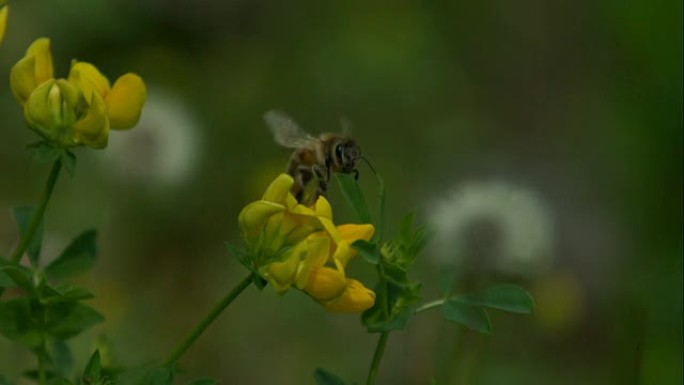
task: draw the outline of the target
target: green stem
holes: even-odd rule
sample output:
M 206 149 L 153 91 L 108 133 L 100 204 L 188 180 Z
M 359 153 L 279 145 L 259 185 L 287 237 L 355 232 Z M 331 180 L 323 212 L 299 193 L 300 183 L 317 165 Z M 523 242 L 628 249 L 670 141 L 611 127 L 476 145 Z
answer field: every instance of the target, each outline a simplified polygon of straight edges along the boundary
M 215 319 L 220 315 L 222 311 L 226 309 L 238 295 L 254 281 L 251 273 L 241 281 L 238 285 L 233 288 L 231 292 L 214 307 L 211 311 L 190 333 L 181 344 L 179 344 L 169 356 L 164 363 L 163 366 L 169 368 L 175 364 L 180 358 L 196 340 Z
M 45 356 L 44 352 L 45 348 L 44 341 L 43 342 L 42 350 L 43 351 L 39 352 L 38 361 L 38 372 L 39 384 L 41 385 L 45 385 L 46 383 L 45 359 Z
M 46 337 L 45 332 L 42 332 L 40 349 L 38 352 L 38 375 L 39 385 L 45 385 L 47 380 L 45 366 L 47 353 L 46 344 Z M 45 330 L 46 317 L 46 313 L 45 308 L 41 307 L 40 312 L 40 319 L 41 329 Z
M 368 373 L 366 385 L 371 385 L 375 384 L 380 362 L 383 356 L 389 333 L 389 331 L 382 331 L 376 347 L 371 366 Z M 387 283 L 381 261 L 377 266 L 377 271 L 379 279 L 379 286 L 385 289 L 380 291 L 379 299 L 381 306 L 383 318 L 386 321 L 389 317 L 389 303 L 387 293 Z
M 380 335 L 373 358 L 372 364 L 367 377 L 366 385 L 374 385 L 378 371 L 380 362 L 384 353 L 385 347 L 388 339 L 389 333 L 388 331 L 384 331 Z
M 417 314 L 423 311 L 424 311 L 443 305 L 445 301 L 445 299 L 438 299 L 440 300 L 436 300 L 426 303 L 419 307 L 414 310 L 414 314 Z
M 16 248 L 11 255 L 10 260 L 15 263 L 18 263 L 32 240 L 42 220 L 46 208 L 61 169 L 61 160 L 56 160 L 53 165 L 40 201 L 39 205 L 33 214 L 27 230 L 24 234 Z

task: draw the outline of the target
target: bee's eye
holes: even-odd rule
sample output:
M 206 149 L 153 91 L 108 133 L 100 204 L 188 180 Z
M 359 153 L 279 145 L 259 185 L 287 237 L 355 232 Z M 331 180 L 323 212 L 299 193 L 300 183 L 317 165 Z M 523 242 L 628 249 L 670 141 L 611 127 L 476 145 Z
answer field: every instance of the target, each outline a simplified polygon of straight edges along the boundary
M 341 143 L 337 143 L 335 147 L 335 154 L 337 158 L 343 160 L 343 146 Z

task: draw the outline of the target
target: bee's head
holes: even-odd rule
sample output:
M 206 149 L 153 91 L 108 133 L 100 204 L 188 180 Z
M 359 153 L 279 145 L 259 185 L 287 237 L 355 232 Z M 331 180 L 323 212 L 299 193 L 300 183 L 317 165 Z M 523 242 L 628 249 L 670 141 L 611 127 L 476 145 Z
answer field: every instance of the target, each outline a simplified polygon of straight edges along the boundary
M 356 141 L 350 138 L 346 138 L 337 142 L 334 149 L 334 156 L 341 172 L 349 173 L 354 170 L 356 161 L 360 159 L 361 155 L 360 146 L 356 142 Z

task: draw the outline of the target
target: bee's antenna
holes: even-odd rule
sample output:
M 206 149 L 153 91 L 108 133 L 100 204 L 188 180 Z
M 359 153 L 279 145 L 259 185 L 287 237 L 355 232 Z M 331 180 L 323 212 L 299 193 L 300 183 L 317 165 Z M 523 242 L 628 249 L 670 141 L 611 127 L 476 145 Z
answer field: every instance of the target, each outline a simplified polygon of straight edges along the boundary
M 373 174 L 377 176 L 377 173 L 374 168 L 370 162 L 366 157 L 362 156 L 361 157 L 367 164 L 373 173 Z

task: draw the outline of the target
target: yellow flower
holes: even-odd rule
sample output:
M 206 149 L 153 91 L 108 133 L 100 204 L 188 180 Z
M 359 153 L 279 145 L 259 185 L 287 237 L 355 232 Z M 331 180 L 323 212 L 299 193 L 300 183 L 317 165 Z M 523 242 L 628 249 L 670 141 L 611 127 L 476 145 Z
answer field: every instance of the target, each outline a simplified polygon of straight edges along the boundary
M 348 262 L 356 253 L 350 245 L 358 239 L 369 240 L 374 232 L 373 226 L 369 224 L 356 225 L 350 224 L 335 226 L 332 219 L 332 209 L 326 198 L 321 196 L 311 208 L 298 203 L 290 191 L 294 182 L 291 176 L 282 173 L 269 186 L 261 200 L 248 204 L 241 212 L 239 218 L 240 226 L 252 267 L 281 294 L 293 286 L 305 292 L 330 311 L 343 312 L 360 312 L 373 306 L 375 293 L 363 286 L 360 282 L 346 277 L 345 268 Z
M 47 141 L 60 148 L 83 145 L 98 149 L 106 147 L 110 129 L 128 129 L 133 127 L 139 119 L 146 97 L 145 84 L 139 76 L 130 73 L 122 76 L 111 87 L 107 78 L 91 63 L 73 61 L 68 78 L 54 80 L 50 41 L 46 38 L 40 38 L 33 42 L 22 59 L 13 66 L 10 75 L 10 85 L 15 97 L 24 109 L 24 114 L 30 128 L 42 135 Z
M 322 226 L 317 216 L 332 216 L 330 206 L 322 203 L 310 208 L 298 203 L 290 191 L 294 181 L 291 176 L 282 173 L 268 187 L 261 200 L 250 203 L 241 211 L 238 219 L 243 238 L 247 247 L 247 251 L 254 263 L 254 267 L 263 266 L 272 259 L 281 259 L 283 253 L 313 232 L 321 230 Z
M 53 78 L 53 69 L 52 58 L 50 50 L 50 41 L 46 38 L 39 38 L 30 45 L 24 57 L 17 62 L 12 68 L 10 74 L 10 85 L 14 95 L 21 105 L 24 105 L 32 92 L 43 83 Z
M 375 298 L 375 293 L 367 288 L 357 280 L 346 277 L 345 272 L 346 263 L 357 253 L 350 245 L 359 240 L 370 240 L 375 228 L 369 224 L 346 224 L 326 229 L 326 231 L 313 234 L 309 237 L 320 237 L 331 240 L 327 249 L 318 249 L 310 248 L 308 253 L 304 253 L 296 274 L 296 286 L 307 293 L 329 311 L 342 312 L 361 312 L 373 306 Z
M 3 40 L 7 22 L 8 12 L 9 7 L 5 4 L 4 5 L 4 1 L 0 1 L 0 44 L 1 44 Z

